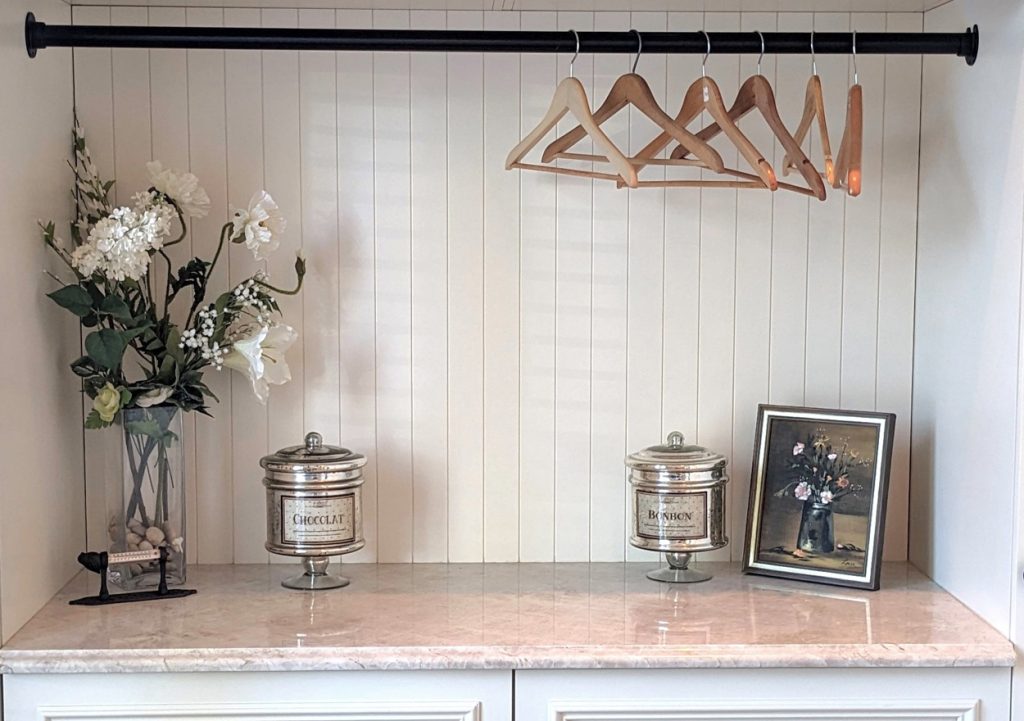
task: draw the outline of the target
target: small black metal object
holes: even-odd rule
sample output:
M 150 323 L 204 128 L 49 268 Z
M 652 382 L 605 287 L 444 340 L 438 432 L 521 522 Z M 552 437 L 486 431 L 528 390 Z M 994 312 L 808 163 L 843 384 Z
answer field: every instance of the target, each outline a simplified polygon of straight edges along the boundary
M 635 53 L 638 41 L 634 32 L 510 31 L 382 29 L 340 29 L 46 25 L 29 13 L 26 18 L 26 45 L 30 57 L 40 48 L 64 47 L 362 51 L 395 51 L 541 53 L 574 52 L 578 37 L 580 53 Z M 972 65 L 978 53 L 978 35 L 976 27 L 961 33 L 857 32 L 857 54 L 957 55 Z M 811 45 L 811 32 L 713 32 L 708 34 L 717 54 L 762 53 L 771 54 L 809 54 Z M 690 32 L 644 32 L 644 53 L 705 54 L 708 39 L 702 31 Z M 814 54 L 851 54 L 853 45 L 853 33 L 835 32 L 814 32 Z
M 69 605 L 80 605 L 91 606 L 161 599 L 179 598 L 195 594 L 197 591 L 193 589 L 167 589 L 166 572 L 168 552 L 166 547 L 160 547 L 159 552 L 160 580 L 157 590 L 128 592 L 119 594 L 110 594 L 107 585 L 107 571 L 110 564 L 110 555 L 106 552 L 84 552 L 78 555 L 78 562 L 88 570 L 98 573 L 100 577 L 100 589 L 98 595 L 79 598 L 69 601 Z

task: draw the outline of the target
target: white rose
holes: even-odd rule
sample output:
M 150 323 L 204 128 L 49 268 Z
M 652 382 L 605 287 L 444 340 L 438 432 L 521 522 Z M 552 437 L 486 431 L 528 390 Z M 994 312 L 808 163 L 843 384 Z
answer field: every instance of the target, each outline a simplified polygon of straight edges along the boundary
M 119 410 L 121 394 L 109 381 L 104 387 L 99 390 L 93 401 L 93 408 L 104 423 L 111 423 Z
M 800 482 L 794 490 L 794 496 L 800 500 L 807 500 L 811 494 L 811 490 L 809 484 L 806 482 Z
M 803 443 L 797 442 L 793 448 L 793 452 L 792 452 L 794 456 L 799 455 L 804 452 L 805 446 Z
M 823 490 L 820 495 L 820 503 L 828 505 L 833 499 L 833 493 L 828 490 Z
M 155 406 L 162 404 L 172 395 L 173 391 L 172 387 L 162 386 L 142 394 L 136 398 L 135 402 L 137 406 L 144 408 Z

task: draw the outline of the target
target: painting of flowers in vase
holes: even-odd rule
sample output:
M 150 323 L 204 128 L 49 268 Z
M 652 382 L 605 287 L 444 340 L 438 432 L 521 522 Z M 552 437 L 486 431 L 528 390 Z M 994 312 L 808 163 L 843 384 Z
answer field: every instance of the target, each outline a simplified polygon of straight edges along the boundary
M 744 566 L 746 571 L 865 588 L 877 588 L 894 419 L 892 414 L 769 406 L 760 406 L 754 459 Z

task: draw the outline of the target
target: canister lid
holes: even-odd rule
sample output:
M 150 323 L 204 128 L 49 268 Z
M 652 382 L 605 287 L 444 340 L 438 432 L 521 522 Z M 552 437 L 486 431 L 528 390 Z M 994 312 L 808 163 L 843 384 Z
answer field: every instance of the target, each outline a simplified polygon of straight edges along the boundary
M 666 443 L 649 447 L 627 456 L 625 463 L 628 467 L 644 470 L 683 472 L 712 470 L 724 466 L 727 460 L 724 456 L 697 445 L 686 444 L 682 433 L 674 431 L 668 434 Z
M 311 432 L 306 434 L 303 444 L 284 448 L 275 453 L 262 458 L 260 464 L 263 468 L 273 471 L 291 471 L 300 472 L 307 471 L 314 465 L 318 471 L 336 472 L 359 469 L 367 463 L 365 457 L 346 448 L 324 444 L 320 433 Z

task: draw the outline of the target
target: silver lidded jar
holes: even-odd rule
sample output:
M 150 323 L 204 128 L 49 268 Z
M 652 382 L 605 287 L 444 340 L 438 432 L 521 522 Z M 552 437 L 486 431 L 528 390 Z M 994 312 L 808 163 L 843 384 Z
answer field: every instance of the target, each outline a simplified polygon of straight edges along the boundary
M 651 571 L 647 577 L 660 581 L 682 583 L 705 581 L 711 578 L 711 574 L 688 567 L 693 553 L 718 549 L 729 543 L 725 533 L 725 484 L 729 481 L 726 473 L 727 457 L 700 446 L 686 444 L 682 433 L 675 431 L 669 434 L 665 444 L 649 447 L 628 456 L 625 462 L 630 471 L 632 518 L 629 541 L 634 547 L 654 551 L 665 552 L 668 566 Z
M 366 462 L 365 456 L 340 447 L 324 445 L 320 433 L 310 432 L 305 437 L 304 444 L 285 448 L 261 459 L 267 503 L 267 550 L 275 554 L 300 557 L 304 572 L 281 582 L 284 587 L 305 590 L 317 590 L 348 586 L 349 579 L 326 572 L 330 557 L 357 551 L 365 545 L 362 529 L 361 504 L 362 469 Z

